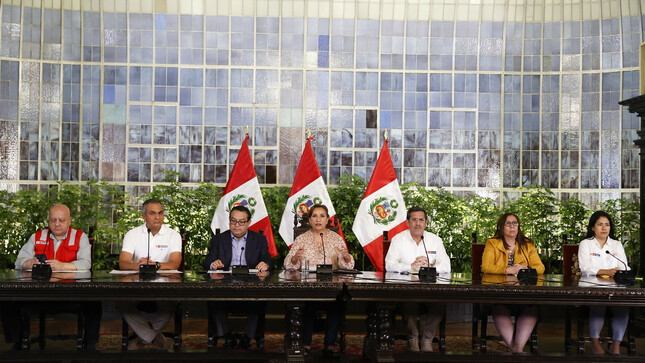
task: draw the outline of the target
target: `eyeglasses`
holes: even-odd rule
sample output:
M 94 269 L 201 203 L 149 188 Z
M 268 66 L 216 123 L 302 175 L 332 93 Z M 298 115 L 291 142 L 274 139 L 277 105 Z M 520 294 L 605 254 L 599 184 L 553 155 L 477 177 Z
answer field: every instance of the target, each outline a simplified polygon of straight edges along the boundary
M 426 221 L 426 219 L 424 218 L 414 218 L 410 219 L 411 222 L 418 223 L 416 222 L 425 223 Z
M 233 225 L 243 225 L 247 223 L 249 221 L 247 220 L 241 220 L 229 219 L 230 224 Z
M 520 224 L 516 221 L 512 221 L 508 222 L 505 222 L 505 226 L 509 227 L 513 226 L 517 226 Z

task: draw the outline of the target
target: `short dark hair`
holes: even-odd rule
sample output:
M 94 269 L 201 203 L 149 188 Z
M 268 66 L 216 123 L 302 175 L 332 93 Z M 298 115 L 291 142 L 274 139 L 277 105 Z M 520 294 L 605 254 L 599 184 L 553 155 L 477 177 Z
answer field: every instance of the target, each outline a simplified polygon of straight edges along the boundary
M 609 237 L 615 240 L 615 234 L 614 236 L 615 231 L 613 222 L 609 214 L 603 211 L 595 211 L 591 216 L 587 228 L 586 239 L 595 238 L 595 233 L 592 228 L 594 227 L 599 218 L 603 217 L 607 218 L 610 224 L 610 228 Z
M 229 213 L 229 217 L 230 217 L 233 211 L 238 211 L 246 213 L 247 216 L 247 220 L 250 221 L 252 217 L 252 215 L 250 211 L 245 207 L 241 205 L 237 205 L 231 209 Z
M 422 212 L 424 213 L 424 217 L 427 221 L 427 212 L 422 207 L 418 206 L 414 206 L 410 208 L 409 208 L 407 212 L 406 220 L 409 220 L 412 212 Z
M 141 209 L 142 209 L 142 214 L 145 214 L 147 209 L 147 206 L 150 204 L 160 204 L 162 207 L 163 209 L 163 205 L 162 202 L 155 198 L 151 198 L 143 202 Z

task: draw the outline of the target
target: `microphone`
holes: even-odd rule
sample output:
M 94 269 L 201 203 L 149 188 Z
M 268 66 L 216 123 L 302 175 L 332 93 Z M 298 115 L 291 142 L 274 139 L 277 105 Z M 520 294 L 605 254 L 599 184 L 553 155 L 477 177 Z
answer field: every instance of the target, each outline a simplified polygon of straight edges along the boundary
M 44 251 L 46 253 L 39 254 L 35 256 L 40 263 L 32 265 L 32 271 L 31 275 L 33 280 L 50 280 L 52 273 L 51 265 L 46 263 L 47 259 L 46 254 L 49 244 L 50 238 L 53 239 L 53 234 L 50 228 L 48 231 L 47 238 Z
M 626 263 L 614 255 L 607 249 L 605 252 L 620 262 L 625 266 L 625 269 L 617 271 L 614 275 L 613 278 L 616 283 L 622 284 L 626 284 L 635 282 L 635 273 L 631 270 L 627 270 L 627 266 Z
M 518 280 L 524 280 L 527 284 L 531 284 L 536 285 L 537 283 L 537 270 L 533 269 L 530 265 L 530 261 L 525 251 L 520 245 L 519 248 L 524 256 L 527 262 L 527 269 L 519 269 L 517 276 Z
M 147 227 L 147 236 L 148 240 L 147 247 L 147 264 L 139 264 L 139 278 L 142 280 L 151 280 L 156 278 L 157 272 L 157 265 L 149 265 L 150 251 L 150 239 L 151 229 Z
M 429 267 L 422 267 L 420 268 L 418 273 L 420 280 L 427 282 L 436 282 L 436 267 L 431 267 L 427 266 Z M 427 260 L 429 265 L 429 256 L 427 248 L 425 242 L 424 237 L 422 234 L 421 239 L 421 240 L 423 244 L 426 255 Z
M 243 246 L 241 247 L 240 248 L 240 258 L 239 265 L 235 265 L 231 266 L 231 273 L 234 275 L 248 275 L 249 273 L 249 269 L 248 265 L 242 265 L 242 259 L 245 248 Z
M 323 264 L 318 264 L 316 270 L 317 275 L 322 274 L 332 274 L 333 272 L 333 268 L 332 264 L 327 264 L 326 261 L 326 254 L 324 242 L 324 233 L 320 233 L 322 247 L 323 251 Z

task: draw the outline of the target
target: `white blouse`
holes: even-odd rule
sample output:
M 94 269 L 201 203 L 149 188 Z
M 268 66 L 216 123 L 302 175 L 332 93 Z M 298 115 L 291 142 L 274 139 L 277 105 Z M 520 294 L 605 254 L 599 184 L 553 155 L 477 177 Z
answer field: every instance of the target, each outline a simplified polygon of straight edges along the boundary
M 620 242 L 608 237 L 605 245 L 601 248 L 598 240 L 594 237 L 581 241 L 579 245 L 578 254 L 579 265 L 582 275 L 596 275 L 600 269 L 612 269 L 616 267 L 622 270 L 631 270 L 627 264 L 627 258 L 623 247 Z

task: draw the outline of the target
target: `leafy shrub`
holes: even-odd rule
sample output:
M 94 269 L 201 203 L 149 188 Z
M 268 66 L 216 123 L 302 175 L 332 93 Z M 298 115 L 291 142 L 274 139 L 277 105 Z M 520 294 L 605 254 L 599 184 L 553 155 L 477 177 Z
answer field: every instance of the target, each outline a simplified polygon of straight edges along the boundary
M 142 223 L 139 205 L 146 199 L 155 197 L 164 203 L 166 222 L 173 228 L 181 232 L 186 240 L 185 264 L 187 269 L 200 269 L 212 235 L 210 224 L 221 195 L 221 188 L 212 184 L 202 183 L 195 187 L 186 187 L 179 180 L 179 173 L 169 173 L 164 183 L 156 184 L 150 192 L 138 198 L 131 196 L 123 186 L 103 181 L 90 181 L 84 184 L 56 183 L 43 192 L 36 190 L 24 190 L 14 193 L 0 192 L 0 268 L 12 267 L 19 250 L 32 233 L 47 226 L 47 212 L 50 206 L 57 203 L 67 204 L 72 213 L 72 225 L 89 233 L 94 239 L 94 269 L 110 269 L 115 268 L 124 233 Z M 407 206 L 421 206 L 428 212 L 430 221 L 428 230 L 440 236 L 453 261 L 452 269 L 456 272 L 470 271 L 471 265 L 470 251 L 474 232 L 480 244 L 495 233 L 495 222 L 504 211 L 513 211 L 519 216 L 524 233 L 535 242 L 549 273 L 561 272 L 562 243 L 579 243 L 584 236 L 591 209 L 575 198 L 558 200 L 552 190 L 542 187 L 518 188 L 519 198 L 505 203 L 502 207 L 491 199 L 474 194 L 458 195 L 441 188 L 426 188 L 413 183 L 400 186 Z M 350 251 L 356 260 L 356 267 L 363 270 L 374 269 L 351 229 L 366 187 L 366 182 L 355 175 L 343 175 L 336 186 L 328 188 Z M 612 215 L 618 237 L 624 244 L 630 265 L 636 269 L 639 262 L 639 246 L 640 211 L 638 202 L 625 199 L 603 201 L 598 207 Z M 280 221 L 290 190 L 286 185 L 261 189 L 272 225 L 278 254 L 274 261 L 274 267 L 280 269 L 289 250 L 278 233 Z

